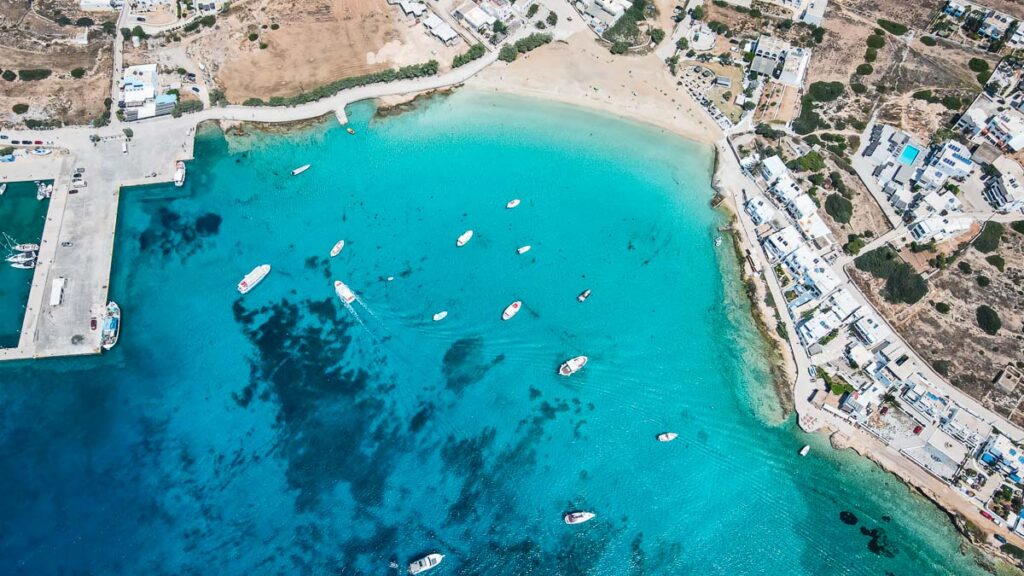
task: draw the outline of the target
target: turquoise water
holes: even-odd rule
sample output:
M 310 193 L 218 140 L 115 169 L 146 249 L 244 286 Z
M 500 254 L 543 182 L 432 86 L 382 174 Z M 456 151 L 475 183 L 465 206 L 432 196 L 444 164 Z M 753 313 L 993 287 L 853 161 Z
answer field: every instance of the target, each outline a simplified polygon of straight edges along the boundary
M 912 165 L 920 153 L 920 150 L 914 146 L 910 145 L 906 145 L 902 151 L 898 161 L 907 166 Z
M 40 201 L 36 200 L 37 186 L 34 182 L 9 182 L 5 194 L 0 197 L 0 348 L 17 346 L 24 317 L 25 308 L 34 271 L 12 268 L 4 260 L 10 253 L 4 233 L 16 244 L 29 243 L 40 243 L 49 200 Z
M 350 110 L 357 136 L 326 126 L 284 136 L 201 136 L 185 187 L 138 188 L 123 193 L 111 291 L 125 313 L 120 345 L 102 357 L 0 365 L 0 564 L 12 573 L 175 574 L 383 574 L 392 558 L 401 564 L 433 550 L 448 555 L 436 574 L 981 574 L 941 514 L 889 476 L 848 453 L 836 453 L 780 417 L 730 252 L 712 244 L 721 217 L 709 208 L 710 151 L 643 126 L 556 105 L 461 92 L 398 117 L 374 120 L 367 105 Z M 274 266 L 269 278 L 243 298 L 234 289 L 242 275 L 261 262 Z M 561 360 L 582 353 L 592 360 L 571 379 L 554 374 Z M 350 311 L 334 296 L 332 280 L 346 281 L 361 297 Z M 566 527 L 560 516 L 572 509 L 593 510 L 599 517 L 586 525 Z M 515 298 L 525 303 L 516 318 L 502 323 L 500 313 Z M 477 232 L 467 247 L 455 248 L 455 238 L 469 227 Z M 671 429 L 681 436 L 674 443 L 655 443 L 654 435 Z M 348 243 L 337 259 L 326 254 L 341 237 Z M 856 513 L 858 526 L 840 522 L 840 511 Z M 305 162 L 314 166 L 298 178 L 288 172 Z M 803 460 L 795 452 L 808 441 L 815 447 Z M 594 294 L 582 305 L 574 297 L 586 287 Z M 429 316 L 444 308 L 449 318 L 434 324 Z M 503 207 L 513 196 L 524 200 L 514 211 Z

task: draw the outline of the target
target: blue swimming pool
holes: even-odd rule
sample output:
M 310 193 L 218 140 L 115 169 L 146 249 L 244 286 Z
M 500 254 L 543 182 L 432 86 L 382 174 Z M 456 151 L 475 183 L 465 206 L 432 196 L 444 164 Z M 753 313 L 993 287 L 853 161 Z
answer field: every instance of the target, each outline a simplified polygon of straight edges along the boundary
M 904 148 L 901 153 L 899 158 L 899 162 L 905 165 L 912 165 L 920 153 L 920 151 L 917 147 L 908 144 Z

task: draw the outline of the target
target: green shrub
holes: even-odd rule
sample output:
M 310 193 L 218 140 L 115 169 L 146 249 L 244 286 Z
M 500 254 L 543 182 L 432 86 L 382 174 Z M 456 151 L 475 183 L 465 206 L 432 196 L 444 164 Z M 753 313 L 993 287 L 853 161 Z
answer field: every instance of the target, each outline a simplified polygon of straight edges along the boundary
M 546 23 L 550 26 L 555 26 L 558 21 L 558 15 L 551 10 L 546 18 Z
M 466 53 L 454 56 L 452 67 L 455 68 L 460 67 L 472 61 L 480 58 L 485 55 L 486 49 L 483 44 L 478 43 L 469 48 L 469 49 Z
M 877 50 L 873 48 L 868 48 L 865 53 L 864 58 L 865 62 L 872 63 L 877 60 Z
M 45 79 L 51 75 L 51 70 L 47 69 L 24 69 L 18 71 L 18 77 L 23 81 L 33 81 Z
M 12 106 L 12 111 L 16 114 L 20 115 L 26 113 L 29 109 L 29 105 L 24 103 L 17 103 Z
M 609 49 L 612 54 L 624 54 L 628 51 L 629 47 L 629 43 L 622 41 L 615 41 Z
M 908 30 L 907 26 L 884 19 L 878 19 L 877 22 L 883 29 L 892 34 L 898 36 L 904 35 Z
M 984 72 L 989 70 L 989 65 L 987 61 L 979 58 L 971 58 L 968 63 L 968 66 L 970 70 L 977 73 Z
M 529 8 L 527 12 L 527 16 L 528 18 L 532 18 L 536 15 L 540 8 L 539 4 L 533 3 Z
M 203 102 L 196 100 L 189 100 L 185 101 L 180 101 L 176 103 L 172 112 L 172 117 L 179 117 L 185 113 L 192 113 L 200 111 L 203 109 Z
M 248 36 L 249 41 L 255 42 L 259 38 L 259 34 L 254 32 L 255 33 L 250 33 Z
M 989 253 L 993 252 L 997 249 L 1004 230 L 1003 224 L 991 221 L 986 223 L 982 231 L 974 241 L 973 244 L 974 248 L 983 253 Z
M 825 211 L 837 222 L 843 224 L 849 223 L 851 219 L 853 210 L 853 206 L 851 202 L 841 195 L 833 193 L 826 198 L 825 205 Z
M 851 235 L 850 239 L 843 247 L 844 251 L 852 255 L 856 255 L 863 249 L 866 244 L 865 240 L 859 236 Z
M 640 35 L 640 31 L 638 23 L 645 19 L 645 11 L 647 4 L 647 0 L 633 0 L 631 5 L 603 34 L 604 39 L 614 43 L 620 42 L 624 42 L 630 45 L 637 43 Z M 694 19 L 699 19 L 696 14 L 698 10 L 694 9 L 693 14 Z
M 75 25 L 81 27 L 89 27 L 94 25 L 95 23 L 93 19 L 86 17 L 80 17 L 75 21 Z
M 1018 233 L 1024 234 L 1024 220 L 1018 220 L 1010 224 L 1011 229 L 1012 229 Z
M 931 47 L 936 46 L 937 42 L 933 37 L 929 36 L 922 36 L 920 39 L 921 43 L 927 46 Z
M 216 21 L 216 17 L 213 15 L 206 15 L 198 20 L 199 24 L 205 27 L 211 27 L 215 25 Z
M 518 52 L 512 44 L 506 44 L 500 49 L 498 58 L 503 61 L 508 62 L 513 62 L 518 57 Z
M 843 84 L 839 82 L 823 82 L 819 81 L 811 84 L 808 90 L 808 96 L 815 102 L 823 102 L 834 101 L 843 94 L 844 90 Z
M 896 267 L 887 280 L 882 294 L 885 299 L 894 303 L 902 302 L 908 304 L 914 304 L 926 295 L 928 290 L 926 281 L 920 274 L 916 273 L 910 265 L 904 263 Z
M 986 257 L 986 261 L 997 269 L 1001 272 L 1003 272 L 1005 268 L 1005 261 L 1003 257 L 997 254 L 994 254 Z
M 265 42 L 261 42 L 260 44 L 259 42 L 259 49 L 263 50 L 268 48 L 269 45 L 266 43 Z
M 941 102 L 946 109 L 953 110 L 959 110 L 963 104 L 960 99 L 960 98 L 954 95 L 947 95 L 942 98 Z
M 12 70 L 4 70 L 1 76 L 5 81 L 12 82 L 17 78 L 17 74 Z
M 811 150 L 807 154 L 789 162 L 787 165 L 790 169 L 800 172 L 816 172 L 822 170 L 826 167 L 823 159 L 818 152 Z
M 319 100 L 333 95 L 343 90 L 366 85 L 436 75 L 440 64 L 435 60 L 431 60 L 426 63 L 406 66 L 396 69 L 388 69 L 369 74 L 341 79 L 290 97 L 273 97 L 268 103 L 258 98 L 249 98 L 242 104 L 248 106 L 259 106 L 263 105 L 278 106 L 291 106 Z
M 281 27 L 280 26 L 278 23 L 274 22 L 275 23 L 271 23 L 270 28 L 272 30 L 277 30 Z
M 1017 546 L 1009 543 L 1001 545 L 1000 550 L 1003 552 L 1020 560 L 1024 560 L 1024 550 Z
M 854 260 L 855 265 L 858 269 L 869 273 L 878 278 L 884 279 L 889 277 L 894 269 L 900 262 L 898 258 L 897 253 L 887 246 L 882 246 L 860 256 Z
M 989 286 L 991 282 L 989 278 L 982 275 L 980 275 L 975 278 L 976 282 L 979 286 L 984 288 Z
M 856 67 L 856 74 L 860 76 L 867 76 L 872 74 L 874 70 L 870 64 L 865 63 L 860 65 Z
M 951 309 L 947 303 L 943 302 L 939 302 L 935 304 L 935 308 L 939 313 L 944 314 L 948 314 Z
M 978 326 L 986 333 L 990 335 L 995 335 L 1001 327 L 1001 321 L 997 311 L 986 305 L 980 305 L 976 311 L 976 318 Z
M 73 78 L 78 79 L 83 78 L 87 71 L 83 68 L 76 68 L 71 70 L 70 74 Z
M 852 91 L 857 94 L 863 94 L 867 92 L 868 88 L 863 83 L 854 82 L 849 85 Z
M 875 49 L 879 49 L 885 46 L 885 41 L 884 37 L 877 35 L 872 35 L 867 38 L 866 41 L 868 48 Z
M 972 268 L 970 264 L 964 261 L 960 261 L 957 266 L 960 271 L 965 274 L 969 274 L 972 272 Z
M 519 53 L 526 53 L 551 42 L 552 38 L 551 34 L 534 33 L 515 42 L 514 46 Z
M 992 75 L 991 71 L 979 72 L 976 77 L 979 83 L 979 84 L 983 86 L 987 84 Z
M 665 38 L 666 34 L 662 29 L 658 28 L 650 29 L 650 33 L 651 41 L 655 44 L 659 44 Z

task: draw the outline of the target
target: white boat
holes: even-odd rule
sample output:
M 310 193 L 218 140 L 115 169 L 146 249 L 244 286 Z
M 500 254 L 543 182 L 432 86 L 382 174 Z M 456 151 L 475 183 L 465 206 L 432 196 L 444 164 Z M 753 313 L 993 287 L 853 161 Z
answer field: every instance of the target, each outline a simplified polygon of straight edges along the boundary
M 577 300 L 580 302 L 583 302 L 587 300 L 591 294 L 591 290 L 590 289 L 586 289 L 577 296 Z
M 37 200 L 42 201 L 46 196 L 46 186 L 40 182 L 37 186 Z
M 512 302 L 503 312 L 502 317 L 503 320 L 509 320 L 517 314 L 521 308 L 521 301 L 517 301 Z
M 570 359 L 562 363 L 558 371 L 560 375 L 569 376 L 577 372 L 585 366 L 588 361 L 588 357 L 582 355 Z
M 506 208 L 508 209 L 512 209 L 516 207 L 520 204 L 520 199 L 517 198 L 510 201 L 506 204 Z
M 457 247 L 463 246 L 470 241 L 473 235 L 473 230 L 468 230 L 459 236 L 456 243 Z
M 567 513 L 563 517 L 565 524 L 572 525 L 584 523 L 592 519 L 596 516 L 594 513 L 585 511 L 576 511 Z
M 678 437 L 678 434 L 673 432 L 667 432 L 658 434 L 656 438 L 660 442 L 670 442 L 674 440 Z
M 347 285 L 340 281 L 335 281 L 334 285 L 336 293 L 343 302 L 350 305 L 356 298 L 355 294 L 352 291 Z
M 804 445 L 799 452 L 800 456 L 805 456 L 809 453 L 810 447 L 809 445 Z
M 418 574 L 436 567 L 443 561 L 444 555 L 436 553 L 432 553 L 409 564 L 408 570 L 410 574 Z
M 239 292 L 244 295 L 250 291 L 259 283 L 264 279 L 271 269 L 270 265 L 264 264 L 255 268 L 243 278 L 237 287 Z
M 310 163 L 305 165 L 301 166 L 293 170 L 292 170 L 291 174 L 294 176 L 298 175 L 304 172 L 310 168 L 311 167 Z
M 714 243 L 716 247 L 721 245 L 723 241 L 723 239 L 721 236 L 717 236 L 714 241 Z
M 339 240 L 332 248 L 330 252 L 330 256 L 333 257 L 337 256 L 343 249 L 345 245 L 345 240 Z
M 36 260 L 37 256 L 36 252 L 19 252 L 11 255 L 6 258 L 6 262 L 18 263 L 22 263 Z
M 7 183 L 3 183 L 1 184 L 0 185 L 0 196 L 2 196 L 6 191 L 7 187 Z
M 31 269 L 35 268 L 36 264 L 36 260 L 32 260 L 27 262 L 15 262 L 10 264 L 11 267 L 18 269 Z
M 33 252 L 38 251 L 40 247 L 38 244 L 30 243 L 25 243 L 12 246 L 13 250 L 21 252 Z
M 114 301 L 108 303 L 106 311 L 106 317 L 103 324 L 101 345 L 105 350 L 109 350 L 118 342 L 121 320 L 121 311 L 119 307 Z
M 447 317 L 448 313 L 447 311 L 441 311 L 433 315 L 433 319 L 435 322 L 438 321 L 442 320 Z
M 523 254 L 527 252 L 531 249 L 531 245 L 526 245 L 517 249 L 517 253 L 519 254 Z
M 184 162 L 179 160 L 175 164 L 175 170 L 173 178 L 174 184 L 177 188 L 183 186 L 185 180 L 186 174 L 186 168 Z

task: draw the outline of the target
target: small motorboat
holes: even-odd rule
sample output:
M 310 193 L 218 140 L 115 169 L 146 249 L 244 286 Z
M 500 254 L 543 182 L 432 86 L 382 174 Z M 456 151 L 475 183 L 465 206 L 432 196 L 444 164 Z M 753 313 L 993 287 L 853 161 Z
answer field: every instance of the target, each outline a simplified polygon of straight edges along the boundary
M 36 260 L 32 260 L 27 262 L 18 262 L 10 263 L 10 267 L 18 269 L 31 269 L 35 268 L 36 264 Z
M 1 184 L 0 185 L 0 196 L 2 196 L 6 191 L 7 187 L 7 183 L 3 183 Z
M 805 445 L 800 449 L 799 454 L 801 456 L 805 456 L 809 453 L 810 449 L 810 445 Z
M 570 525 L 581 524 L 593 519 L 596 515 L 594 513 L 585 511 L 575 511 L 566 513 L 563 518 L 566 525 Z
M 517 300 L 513 302 L 504 310 L 502 315 L 502 319 L 507 321 L 516 315 L 520 311 L 522 302 Z
M 577 296 L 577 300 L 582 303 L 583 302 L 584 302 L 589 298 L 591 294 L 591 290 L 590 289 L 586 289 Z
M 506 204 L 506 208 L 508 209 L 512 209 L 517 207 L 520 203 L 520 199 L 517 198 L 510 201 Z
M 296 176 L 308 170 L 311 166 L 310 164 L 306 164 L 295 169 L 291 172 L 292 176 Z
M 352 291 L 347 285 L 340 281 L 335 281 L 334 285 L 336 293 L 343 302 L 350 305 L 356 298 L 355 294 Z
M 721 245 L 723 241 L 723 237 L 721 236 L 716 236 L 714 243 L 716 247 Z
M 585 366 L 588 361 L 588 357 L 582 355 L 570 359 L 562 363 L 559 369 L 558 374 L 565 376 L 569 376 L 577 372 Z
M 351 135 L 355 135 L 356 133 L 356 132 L 353 128 L 349 127 L 346 127 L 346 132 Z
M 444 555 L 436 553 L 432 553 L 424 557 L 409 564 L 408 570 L 410 574 L 417 574 L 432 569 L 441 563 L 444 559 Z
M 21 263 L 28 262 L 36 260 L 37 256 L 35 252 L 18 252 L 7 257 L 6 260 L 8 262 L 17 263 Z
M 656 439 L 660 442 L 670 442 L 674 440 L 678 437 L 678 434 L 673 432 L 665 432 L 657 435 Z
M 457 247 L 462 247 L 470 241 L 474 234 L 473 230 L 468 230 L 459 236 L 456 243 Z
M 521 255 L 529 251 L 532 247 L 529 245 L 525 245 L 517 249 L 517 253 Z
M 448 313 L 447 311 L 441 311 L 439 312 L 434 314 L 432 318 L 434 322 L 440 321 L 447 317 Z
M 268 275 L 271 270 L 271 266 L 267 264 L 256 266 L 254 269 L 244 276 L 237 286 L 239 293 L 245 295 L 257 285 Z
M 393 276 L 388 276 L 386 279 L 387 282 L 389 282 L 393 281 L 395 277 Z
M 101 345 L 103 349 L 109 350 L 118 342 L 121 320 L 121 310 L 116 302 L 110 301 L 106 309 L 106 318 L 104 322 L 101 337 Z
M 39 244 L 29 243 L 22 243 L 24 244 L 19 244 L 12 247 L 13 250 L 21 252 L 34 252 L 38 251 L 40 247 Z
M 345 240 L 339 240 L 332 248 L 330 252 L 330 256 L 333 257 L 337 256 L 341 252 L 345 245 Z
M 186 167 L 183 161 L 180 160 L 175 162 L 175 171 L 173 177 L 173 182 L 176 187 L 182 187 L 184 183 L 186 176 Z

